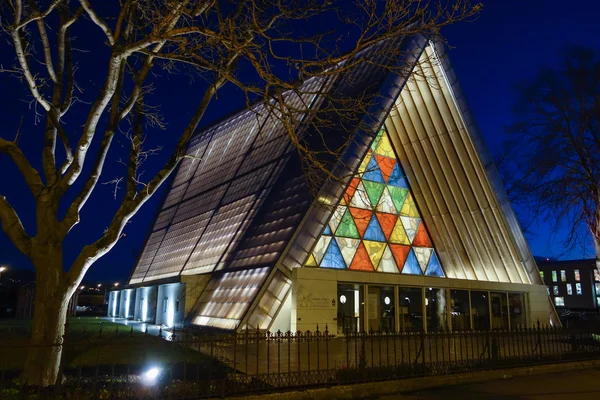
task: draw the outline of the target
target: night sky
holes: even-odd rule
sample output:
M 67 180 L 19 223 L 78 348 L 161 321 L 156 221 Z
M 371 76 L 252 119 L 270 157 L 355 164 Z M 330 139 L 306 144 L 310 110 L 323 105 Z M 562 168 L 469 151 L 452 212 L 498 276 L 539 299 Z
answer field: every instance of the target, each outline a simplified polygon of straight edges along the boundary
M 515 100 L 514 86 L 520 81 L 531 79 L 540 67 L 556 65 L 561 48 L 569 44 L 583 45 L 600 51 L 598 20 L 600 13 L 600 3 L 592 0 L 493 0 L 484 2 L 484 10 L 476 20 L 447 28 L 444 33 L 452 47 L 450 55 L 461 84 L 487 143 L 493 153 L 500 150 L 506 126 L 513 121 L 511 107 Z M 109 254 L 96 263 L 85 278 L 86 282 L 109 281 L 125 282 L 140 251 L 156 209 L 163 196 L 164 187 L 138 214 L 125 230 L 126 235 Z M 27 134 L 36 122 L 19 81 L 4 74 L 0 74 L 0 115 L 2 119 L 1 137 L 11 138 L 21 124 L 20 143 L 31 157 L 39 158 L 40 151 L 36 147 L 37 140 L 27 140 Z M 168 83 L 154 95 L 159 97 L 168 130 L 155 136 L 156 143 L 163 142 L 161 135 L 177 134 L 186 123 L 199 93 L 196 89 L 201 82 L 190 82 L 187 76 L 167 76 Z M 101 185 L 82 215 L 82 223 L 73 230 L 65 246 L 65 263 L 69 262 L 80 248 L 101 233 L 118 204 L 113 200 L 111 185 Z M 542 222 L 528 226 L 527 236 L 534 255 L 568 258 L 592 257 L 591 241 L 586 248 L 576 247 L 565 251 L 561 243 L 567 229 L 552 234 L 549 223 Z M 2 175 L 0 190 L 19 211 L 26 227 L 33 226 L 32 216 L 27 214 L 34 202 L 7 156 L 1 155 L 0 160 Z M 226 90 L 220 94 L 220 98 L 212 103 L 203 125 L 222 117 L 242 105 L 241 99 L 228 96 L 234 92 Z M 0 263 L 15 268 L 30 268 L 28 260 L 18 252 L 4 235 L 0 233 Z M 84 54 L 79 68 L 83 71 L 97 63 L 99 54 L 92 51 Z M 103 182 L 111 180 L 122 172 L 115 156 L 107 171 L 107 175 Z M 0 44 L 0 62 L 5 68 L 14 62 L 6 55 L 9 50 L 4 39 Z M 41 122 L 30 135 L 41 134 Z M 529 220 L 522 210 L 516 210 L 521 219 Z M 114 145 L 116 153 L 122 146 L 117 139 Z M 99 34 L 85 31 L 78 36 Z M 80 77 L 91 85 L 91 77 Z M 165 159 L 157 156 L 156 163 Z M 165 154 L 170 150 L 167 144 Z

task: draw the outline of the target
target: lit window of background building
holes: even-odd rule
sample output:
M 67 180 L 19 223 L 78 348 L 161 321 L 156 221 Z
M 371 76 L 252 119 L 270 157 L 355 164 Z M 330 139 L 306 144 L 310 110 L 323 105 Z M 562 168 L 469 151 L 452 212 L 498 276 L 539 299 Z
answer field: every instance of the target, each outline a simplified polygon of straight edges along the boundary
M 565 297 L 555 297 L 555 305 L 559 307 L 563 307 L 565 305 L 564 298 Z
M 567 289 L 567 293 L 568 295 L 572 295 L 573 294 L 572 285 L 573 284 L 568 284 L 566 285 Z
M 557 271 L 552 271 L 552 280 L 553 282 L 557 282 L 558 281 L 557 276 Z
M 566 271 L 564 270 L 562 270 L 560 271 L 561 275 L 561 282 L 565 282 L 567 281 L 566 276 Z
M 580 281 L 581 280 L 580 277 L 580 273 L 579 269 L 575 269 L 574 271 L 575 279 L 576 281 Z

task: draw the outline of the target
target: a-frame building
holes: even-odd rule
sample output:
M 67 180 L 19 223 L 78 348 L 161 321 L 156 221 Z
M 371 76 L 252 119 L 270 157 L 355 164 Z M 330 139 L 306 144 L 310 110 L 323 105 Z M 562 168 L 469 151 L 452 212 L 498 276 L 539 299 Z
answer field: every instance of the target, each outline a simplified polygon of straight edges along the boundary
M 297 151 L 276 113 L 261 104 L 236 114 L 195 135 L 188 148 L 189 158 L 182 160 L 126 288 L 110 294 L 109 314 L 173 327 L 192 326 L 232 330 L 314 330 L 317 325 L 338 333 L 361 330 L 511 329 L 518 325 L 556 322 L 556 314 L 497 173 L 459 87 L 442 45 L 418 36 L 380 45 L 404 48 L 402 60 L 386 60 L 381 47 L 359 55 L 365 60 L 379 56 L 377 62 L 362 62 L 347 73 L 307 81 L 300 92 L 286 94 L 288 103 L 318 111 L 326 101 L 317 93 L 327 93 L 327 99 L 355 94 L 369 100 L 365 111 L 355 119 L 356 129 L 324 127 L 319 135 L 333 138 L 344 136 L 345 148 L 331 169 L 331 175 L 313 195 Z M 311 137 L 309 112 L 298 118 L 297 137 Z M 403 64 L 411 74 L 399 74 L 385 63 Z

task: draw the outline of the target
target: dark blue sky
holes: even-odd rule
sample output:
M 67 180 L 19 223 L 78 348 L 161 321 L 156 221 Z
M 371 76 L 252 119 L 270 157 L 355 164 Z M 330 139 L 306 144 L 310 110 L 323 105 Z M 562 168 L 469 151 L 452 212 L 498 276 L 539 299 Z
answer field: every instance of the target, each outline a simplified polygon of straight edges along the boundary
M 575 0 L 568 2 L 561 0 L 493 0 L 484 2 L 484 11 L 475 21 L 449 27 L 444 32 L 452 48 L 450 54 L 459 79 L 486 141 L 493 152 L 498 151 L 504 138 L 505 126 L 512 122 L 512 105 L 515 99 L 514 84 L 532 78 L 540 67 L 556 64 L 561 48 L 570 43 L 600 49 L 598 19 L 600 15 L 600 3 L 592 0 Z M 85 280 L 90 282 L 107 280 L 124 282 L 128 277 L 162 195 L 160 192 L 143 208 L 126 229 L 126 235 L 112 251 L 93 266 Z M 189 117 L 194 99 L 194 84 L 181 81 L 182 77 L 164 77 L 174 81 L 166 87 L 177 88 L 160 92 L 165 118 L 173 132 L 179 131 Z M 110 215 L 116 204 L 111 198 L 109 186 L 103 186 L 99 194 L 90 203 L 80 226 L 76 227 L 69 239 L 68 248 L 74 250 L 86 243 L 90 232 L 100 233 L 106 224 L 101 215 Z M 527 234 L 533 254 L 577 258 L 592 255 L 591 244 L 585 249 L 577 247 L 565 252 L 561 244 L 567 229 L 552 234 L 549 222 L 530 225 Z M 27 102 L 5 94 L 22 89 L 16 81 L 0 75 L 0 87 L 4 95 L 0 97 L 0 113 L 4 124 L 3 137 L 10 137 L 20 123 L 19 115 L 31 113 Z M 3 171 L 0 192 L 16 205 L 26 223 L 32 217 L 26 213 L 33 204 L 25 189 L 15 176 L 16 172 L 4 155 L 0 160 L 0 167 Z M 29 266 L 27 259 L 18 253 L 4 235 L 0 235 L 0 262 L 16 268 Z M 229 101 L 226 92 L 212 105 L 205 123 L 225 115 L 241 103 Z M 81 61 L 80 69 L 85 70 L 86 63 L 94 63 L 98 54 L 92 52 Z M 4 42 L 0 47 L 0 64 L 13 64 L 3 55 L 7 49 Z M 23 132 L 33 125 L 31 114 L 26 114 Z M 119 168 L 116 162 L 110 166 L 109 174 L 117 173 Z M 31 154 L 40 154 L 32 147 Z M 88 217 L 90 225 L 84 224 Z M 527 217 L 517 210 L 521 217 Z M 109 175 L 105 181 L 112 179 Z

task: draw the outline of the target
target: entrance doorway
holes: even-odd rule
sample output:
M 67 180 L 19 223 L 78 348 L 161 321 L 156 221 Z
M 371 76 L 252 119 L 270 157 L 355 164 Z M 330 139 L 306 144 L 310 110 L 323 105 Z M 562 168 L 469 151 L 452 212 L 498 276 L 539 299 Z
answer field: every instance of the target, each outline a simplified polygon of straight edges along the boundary
M 364 294 L 363 296 L 364 289 L 363 285 L 338 285 L 338 307 L 337 320 L 338 334 L 344 334 L 360 332 L 364 330 Z

